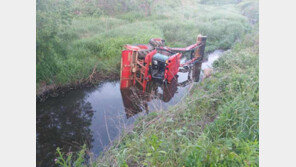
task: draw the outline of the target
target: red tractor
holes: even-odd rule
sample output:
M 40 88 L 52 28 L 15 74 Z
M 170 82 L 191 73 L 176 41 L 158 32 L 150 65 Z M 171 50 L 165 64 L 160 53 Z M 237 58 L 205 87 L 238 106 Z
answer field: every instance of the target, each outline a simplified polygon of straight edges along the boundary
M 173 78 L 177 76 L 180 67 L 184 71 L 189 69 L 193 69 L 192 76 L 194 81 L 199 81 L 200 68 L 202 61 L 204 57 L 204 52 L 206 41 L 207 36 L 198 35 L 196 43 L 189 46 L 185 48 L 172 48 L 165 46 L 165 40 L 158 38 L 154 38 L 149 41 L 149 44 L 125 45 L 126 50 L 122 50 L 121 67 L 121 75 L 120 79 L 121 85 L 121 89 L 129 88 L 133 85 L 139 84 L 143 89 L 144 92 L 146 90 L 146 86 L 149 81 L 154 81 L 163 83 L 170 84 Z M 181 64 L 181 60 L 184 62 Z

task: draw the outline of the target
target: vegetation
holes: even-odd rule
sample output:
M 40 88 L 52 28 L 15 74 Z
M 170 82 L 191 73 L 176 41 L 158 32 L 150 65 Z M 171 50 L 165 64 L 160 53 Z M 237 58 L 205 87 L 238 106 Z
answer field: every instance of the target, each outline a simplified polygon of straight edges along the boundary
M 37 67 L 36 72 L 37 92 L 41 93 L 45 90 L 44 87 L 51 85 L 60 86 L 87 81 L 88 77 L 95 72 L 105 77 L 114 75 L 118 76 L 120 64 L 120 54 L 124 44 L 133 43 L 147 43 L 151 37 L 160 37 L 166 40 L 167 45 L 184 47 L 195 42 L 196 36 L 200 33 L 208 36 L 208 40 L 206 50 L 208 52 L 218 49 L 227 49 L 245 33 L 249 31 L 251 27 L 247 17 L 243 16 L 240 11 L 244 10 L 247 16 L 252 15 L 253 8 L 249 7 L 250 3 L 243 2 L 239 3 L 226 3 L 226 5 L 221 6 L 190 0 L 146 0 L 142 2 L 131 0 L 113 0 L 109 1 L 101 0 L 61 0 L 57 1 L 51 0 L 37 0 Z
M 185 46 L 195 42 L 197 34 L 208 35 L 206 53 L 217 49 L 231 49 L 214 64 L 214 75 L 210 78 L 192 88 L 189 95 L 178 104 L 167 111 L 157 111 L 137 120 L 134 130 L 125 134 L 108 150 L 99 157 L 96 162 L 90 163 L 89 166 L 219 166 L 259 166 L 259 117 L 258 34 L 258 0 L 207 0 L 194 1 L 190 0 L 144 0 L 141 4 L 133 0 L 90 1 L 70 0 L 51 1 L 39 0 L 37 6 L 37 90 L 45 85 L 62 85 L 83 80 L 92 73 L 93 69 L 105 75 L 118 74 L 120 59 L 120 52 L 126 43 L 147 43 L 151 37 L 160 37 L 165 39 L 167 44 L 173 46 Z M 85 149 L 78 153 L 77 158 L 73 158 L 73 154 L 65 155 L 58 150 L 59 156 L 57 164 L 63 166 L 81 166 L 85 165 L 83 158 Z
M 80 167 L 84 165 L 85 159 L 86 145 L 83 145 L 82 149 L 76 154 L 74 156 L 76 156 L 77 157 L 73 158 L 73 153 L 71 152 L 70 152 L 65 155 L 61 152 L 60 148 L 57 148 L 58 158 L 55 159 L 55 163 L 62 167 L 72 167 L 72 166 L 76 167 Z M 74 159 L 75 159 L 74 163 L 73 160 Z

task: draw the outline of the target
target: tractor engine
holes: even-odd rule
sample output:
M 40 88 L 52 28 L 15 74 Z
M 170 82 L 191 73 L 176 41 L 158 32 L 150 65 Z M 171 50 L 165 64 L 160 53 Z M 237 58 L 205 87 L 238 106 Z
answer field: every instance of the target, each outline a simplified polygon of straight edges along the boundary
M 158 81 L 163 81 L 165 76 L 165 70 L 167 66 L 167 61 L 169 58 L 168 56 L 158 53 L 157 53 L 153 56 L 151 64 L 149 71 L 150 69 L 152 79 Z

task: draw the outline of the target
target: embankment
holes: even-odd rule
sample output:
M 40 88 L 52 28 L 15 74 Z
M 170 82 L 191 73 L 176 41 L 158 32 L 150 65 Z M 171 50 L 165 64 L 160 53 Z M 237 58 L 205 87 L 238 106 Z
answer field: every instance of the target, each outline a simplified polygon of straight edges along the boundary
M 241 41 L 236 43 L 229 51 L 214 64 L 214 75 L 200 84 L 199 84 L 192 89 L 190 95 L 177 105 L 166 111 L 153 112 L 146 117 L 139 119 L 132 131 L 122 136 L 111 148 L 98 158 L 95 166 L 204 166 L 208 166 L 220 164 L 226 166 L 259 166 L 259 62 L 258 31 L 256 27 L 252 33 L 245 36 Z
M 40 86 L 38 90 L 37 88 L 36 99 L 36 101 L 39 102 L 45 101 L 48 97 L 56 97 L 56 96 L 65 94 L 70 91 L 73 90 L 82 88 L 89 87 L 96 85 L 99 83 L 105 81 L 103 82 L 110 81 L 119 80 L 119 74 L 114 72 L 113 73 L 105 74 L 102 72 L 98 72 L 94 69 L 92 73 L 85 79 L 81 79 L 74 82 L 69 83 L 65 84 L 56 85 L 56 84 L 47 85 L 45 84 Z

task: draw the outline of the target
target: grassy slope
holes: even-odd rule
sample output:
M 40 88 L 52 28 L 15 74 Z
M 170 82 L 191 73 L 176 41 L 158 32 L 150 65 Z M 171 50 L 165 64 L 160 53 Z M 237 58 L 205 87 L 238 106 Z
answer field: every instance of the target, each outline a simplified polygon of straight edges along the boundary
M 247 35 L 242 41 L 237 43 L 222 57 L 214 64 L 216 73 L 209 79 L 193 88 L 189 96 L 176 106 L 167 111 L 163 111 L 152 113 L 147 117 L 140 120 L 136 124 L 133 131 L 123 136 L 117 147 L 113 147 L 101 157 L 97 160 L 97 166 L 146 166 L 239 166 L 259 166 L 259 104 L 258 63 L 259 59 L 258 54 L 258 30 L 254 30 L 252 34 Z
M 151 37 L 163 37 L 169 46 L 185 46 L 194 43 L 198 34 L 201 33 L 208 36 L 207 51 L 212 51 L 216 49 L 225 49 L 230 48 L 233 43 L 243 35 L 246 31 L 250 30 L 250 26 L 246 17 L 242 16 L 238 7 L 236 4 L 228 4 L 221 6 L 217 6 L 210 4 L 200 4 L 190 0 L 172 0 L 168 1 L 158 1 L 153 8 L 152 15 L 144 18 L 142 13 L 128 12 L 113 16 L 89 17 L 75 17 L 70 27 L 65 30 L 64 34 L 72 34 L 68 41 L 63 44 L 64 52 L 59 55 L 59 51 L 50 58 L 54 63 L 50 64 L 46 61 L 37 63 L 37 92 L 42 92 L 44 86 L 49 85 L 57 85 L 62 86 L 70 83 L 74 83 L 87 79 L 96 66 L 96 71 L 107 76 L 113 74 L 118 75 L 120 64 L 120 54 L 124 44 L 133 43 L 147 43 Z

